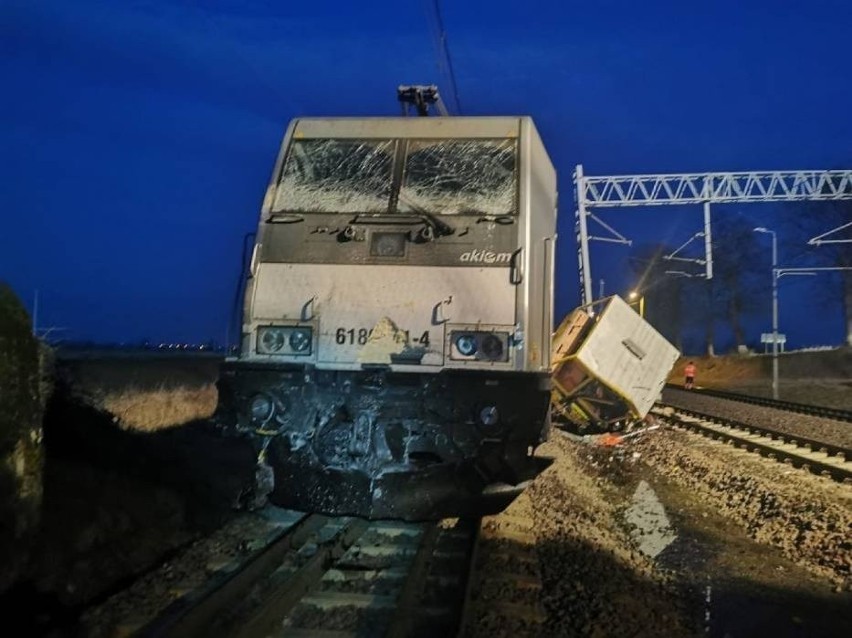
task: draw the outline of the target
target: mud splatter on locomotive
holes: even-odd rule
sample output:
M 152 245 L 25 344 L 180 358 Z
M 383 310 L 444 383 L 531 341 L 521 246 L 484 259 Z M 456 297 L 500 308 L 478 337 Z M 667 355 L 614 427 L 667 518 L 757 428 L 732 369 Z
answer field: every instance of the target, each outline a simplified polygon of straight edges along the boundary
M 557 192 L 555 171 L 530 117 L 394 118 L 297 119 L 288 127 L 264 201 L 244 297 L 240 353 L 226 362 L 220 388 L 219 420 L 256 435 L 275 477 L 270 499 L 281 506 L 340 514 L 418 519 L 500 511 L 549 463 L 533 453 L 547 435 L 549 422 L 551 332 Z

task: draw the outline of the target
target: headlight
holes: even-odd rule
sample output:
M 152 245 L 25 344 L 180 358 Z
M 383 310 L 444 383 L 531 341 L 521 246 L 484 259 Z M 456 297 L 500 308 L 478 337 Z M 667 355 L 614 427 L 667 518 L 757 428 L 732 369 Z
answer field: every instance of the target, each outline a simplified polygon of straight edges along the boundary
M 490 360 L 499 360 L 503 358 L 504 347 L 501 339 L 494 334 L 487 334 L 482 337 L 481 346 L 483 358 Z
M 460 354 L 467 357 L 475 355 L 477 348 L 477 344 L 475 336 L 473 334 L 463 333 L 456 338 L 455 343 Z
M 285 343 L 285 329 L 269 327 L 260 329 L 258 335 L 259 340 L 258 347 L 259 352 L 271 353 L 280 351 L 283 347 Z
M 263 326 L 258 328 L 257 339 L 257 353 L 262 354 L 295 355 L 310 355 L 312 351 L 313 328 L 304 326 Z
M 297 328 L 290 333 L 289 340 L 289 345 L 293 351 L 301 353 L 310 348 L 311 344 L 311 332 L 309 329 Z
M 499 412 L 496 406 L 485 406 L 480 410 L 479 417 L 481 423 L 486 426 L 490 427 L 496 425 L 499 421 Z
M 274 408 L 271 398 L 262 394 L 258 394 L 252 398 L 249 406 L 250 410 L 250 415 L 253 422 L 258 423 L 265 423 L 272 415 Z
M 509 332 L 481 331 L 465 331 L 451 331 L 451 358 L 457 360 L 496 362 L 507 362 L 509 351 Z

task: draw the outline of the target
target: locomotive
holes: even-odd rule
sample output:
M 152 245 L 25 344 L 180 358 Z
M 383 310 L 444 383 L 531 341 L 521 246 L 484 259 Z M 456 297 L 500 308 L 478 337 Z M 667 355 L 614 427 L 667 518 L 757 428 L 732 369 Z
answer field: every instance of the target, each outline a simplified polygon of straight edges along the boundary
M 534 453 L 549 431 L 550 366 L 557 193 L 555 172 L 531 117 L 377 117 L 369 118 L 298 118 L 289 124 L 264 198 L 243 296 L 240 353 L 226 360 L 220 378 L 220 418 L 257 438 L 275 480 L 268 499 L 283 507 L 341 515 L 417 520 L 500 512 L 551 462 Z

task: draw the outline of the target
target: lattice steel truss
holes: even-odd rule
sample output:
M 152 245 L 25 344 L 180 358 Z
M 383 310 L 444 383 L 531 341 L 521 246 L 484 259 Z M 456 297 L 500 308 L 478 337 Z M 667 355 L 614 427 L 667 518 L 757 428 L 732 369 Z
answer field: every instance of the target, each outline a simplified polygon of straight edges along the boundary
M 812 171 L 782 171 L 685 174 L 582 177 L 582 197 L 587 207 L 600 206 L 644 206 L 648 205 L 722 203 L 852 199 L 852 170 Z
M 852 199 L 852 170 L 822 170 L 731 172 L 643 175 L 584 176 L 582 165 L 578 165 L 574 174 L 575 194 L 577 206 L 575 215 L 582 303 L 592 301 L 591 277 L 588 242 L 594 240 L 631 244 L 628 240 L 606 225 L 590 212 L 591 208 L 699 204 L 704 206 L 704 231 L 700 234 L 705 240 L 705 260 L 693 260 L 704 264 L 707 278 L 712 279 L 712 238 L 710 218 L 710 205 L 716 203 L 753 203 L 785 201 L 820 201 Z M 588 217 L 610 232 L 611 237 L 597 237 L 588 234 Z

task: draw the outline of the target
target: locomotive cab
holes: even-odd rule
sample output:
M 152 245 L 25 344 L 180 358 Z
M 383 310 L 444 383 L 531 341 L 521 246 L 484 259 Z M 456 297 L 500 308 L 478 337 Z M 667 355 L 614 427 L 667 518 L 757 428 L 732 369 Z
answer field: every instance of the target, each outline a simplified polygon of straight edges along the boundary
M 221 385 L 221 414 L 241 429 L 261 436 L 276 478 L 271 500 L 283 506 L 330 513 L 417 519 L 501 510 L 546 463 L 532 452 L 547 434 L 556 202 L 556 175 L 530 117 L 459 118 L 362 118 L 293 120 L 288 129 L 264 200 L 246 288 L 239 356 L 227 362 Z

